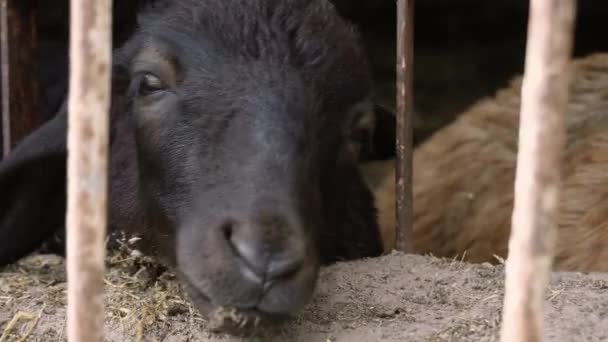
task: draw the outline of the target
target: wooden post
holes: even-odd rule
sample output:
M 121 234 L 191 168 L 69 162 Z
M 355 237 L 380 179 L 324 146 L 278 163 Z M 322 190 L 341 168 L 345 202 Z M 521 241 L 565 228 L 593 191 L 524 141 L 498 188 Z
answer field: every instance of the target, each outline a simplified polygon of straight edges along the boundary
M 397 63 L 396 67 L 397 81 L 396 87 L 397 91 L 396 103 L 397 115 L 397 126 L 396 145 L 397 149 L 396 166 L 396 214 L 397 218 L 396 237 L 396 249 L 403 252 L 411 253 L 413 249 L 412 244 L 413 201 L 412 190 L 412 165 L 413 131 L 412 121 L 413 111 L 413 89 L 414 9 L 414 0 L 399 0 L 397 4 Z
M 0 0 L 0 57 L 1 63 L 0 78 L 2 105 L 2 152 L 5 156 L 15 144 L 37 127 L 40 123 L 39 117 L 38 82 L 33 72 L 35 63 L 35 52 L 38 46 L 37 13 L 34 1 L 12 0 Z
M 525 342 L 540 341 L 542 337 L 544 296 L 552 266 L 557 229 L 556 224 L 557 207 L 559 202 L 560 173 L 561 167 L 560 162 L 565 136 L 564 117 L 568 101 L 569 73 L 568 66 L 571 55 L 576 6 L 575 0 L 531 0 L 525 68 L 522 90 L 519 136 L 519 148 L 515 184 L 515 196 L 508 258 L 506 266 L 506 277 L 501 342 Z
M 112 45 L 111 40 L 112 0 L 71 0 L 70 11 L 70 65 L 68 111 L 68 158 L 67 253 L 68 303 L 67 321 L 68 340 L 72 342 L 103 342 L 103 283 L 105 250 L 104 245 L 107 217 L 108 160 L 111 51 Z

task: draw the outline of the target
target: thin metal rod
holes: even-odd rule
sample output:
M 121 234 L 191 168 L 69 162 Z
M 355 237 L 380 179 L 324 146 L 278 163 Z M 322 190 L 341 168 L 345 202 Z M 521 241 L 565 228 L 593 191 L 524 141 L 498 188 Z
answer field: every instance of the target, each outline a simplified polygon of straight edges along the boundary
M 414 98 L 413 91 L 414 33 L 414 0 L 399 0 L 397 6 L 397 61 L 396 65 L 397 85 L 396 105 L 397 113 L 396 118 L 397 124 L 396 145 L 397 149 L 396 166 L 396 214 L 397 218 L 396 237 L 396 250 L 408 253 L 412 253 L 412 214 L 413 210 L 412 181 L 412 160 L 413 138 L 412 118 L 413 114 L 413 102 Z
M 32 76 L 36 61 L 35 54 L 38 44 L 38 15 L 35 3 L 31 1 L 1 0 L 0 23 L 0 45 L 2 65 L 0 84 L 2 89 L 2 151 L 4 155 L 22 139 L 40 125 L 38 82 L 37 78 Z
M 535 342 L 542 340 L 543 324 L 544 296 L 553 262 L 557 231 L 556 215 L 559 201 L 561 169 L 560 163 L 565 139 L 564 119 L 568 102 L 570 77 L 568 67 L 571 58 L 576 7 L 576 0 L 531 0 L 525 68 L 523 81 L 519 133 L 519 147 L 515 183 L 515 196 L 507 264 L 501 341 Z
M 0 132 L 2 141 L 2 155 L 5 157 L 10 152 L 11 140 L 10 129 L 11 125 L 10 120 L 10 105 L 9 98 L 10 94 L 9 89 L 9 58 L 8 19 L 8 0 L 0 0 L 0 75 L 1 107 L 1 125 L 2 131 Z
M 107 220 L 106 213 L 107 205 L 110 86 L 112 0 L 71 0 L 70 14 L 70 68 L 68 110 L 68 167 L 67 246 L 68 309 L 67 316 L 68 341 L 73 342 L 103 342 L 104 315 L 103 310 L 103 283 L 105 248 L 104 244 Z

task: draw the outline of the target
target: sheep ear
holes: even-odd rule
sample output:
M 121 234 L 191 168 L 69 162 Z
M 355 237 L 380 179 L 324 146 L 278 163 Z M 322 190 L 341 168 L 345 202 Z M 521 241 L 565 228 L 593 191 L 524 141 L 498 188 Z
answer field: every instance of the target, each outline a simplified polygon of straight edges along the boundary
M 361 145 L 358 151 L 359 162 L 365 162 L 392 159 L 395 155 L 396 119 L 395 114 L 382 106 L 374 103 L 368 108 L 368 112 L 365 116 L 360 116 L 359 127 L 365 129 L 365 133 L 360 140 Z
M 373 149 L 375 157 L 374 160 L 386 160 L 395 157 L 396 150 L 395 146 L 396 132 L 396 118 L 395 113 L 380 105 L 374 104 L 375 124 L 372 141 L 373 141 Z
M 63 227 L 65 211 L 66 161 L 67 104 L 64 102 L 58 114 L 25 138 L 17 146 L 0 164 L 0 266 L 13 262 L 33 251 L 59 227 Z
M 4 159 L 0 162 L 0 266 L 14 262 L 37 249 L 55 233 L 61 241 L 52 247 L 52 252 L 60 253 L 64 252 L 62 235 L 65 229 L 65 222 L 67 177 L 66 173 L 67 161 L 67 100 L 65 100 L 54 118 L 44 124 L 21 141 L 15 149 Z M 125 94 L 129 83 L 129 77 L 125 66 L 126 56 L 118 49 L 113 56 L 112 87 L 112 100 L 110 130 L 110 141 L 116 133 L 115 122 L 125 117 L 127 102 Z

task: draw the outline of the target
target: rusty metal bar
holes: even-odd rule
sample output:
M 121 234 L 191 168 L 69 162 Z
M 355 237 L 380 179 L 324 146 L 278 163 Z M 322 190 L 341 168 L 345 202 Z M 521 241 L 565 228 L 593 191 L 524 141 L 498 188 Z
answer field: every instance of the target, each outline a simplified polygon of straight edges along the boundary
M 413 111 L 413 88 L 414 10 L 414 0 L 399 0 L 397 4 L 397 59 L 396 68 L 397 82 L 396 86 L 397 92 L 396 98 L 397 122 L 396 147 L 397 147 L 396 160 L 396 214 L 397 218 L 396 237 L 396 249 L 403 252 L 411 253 L 413 248 L 412 237 L 412 214 L 413 210 L 412 181 L 412 165 L 413 131 L 412 121 Z
M 39 108 L 37 79 L 33 73 L 35 62 L 35 52 L 38 45 L 37 14 L 35 2 L 31 1 L 11 0 L 0 0 L 0 27 L 1 77 L 0 81 L 2 92 L 2 139 L 3 155 L 6 155 L 15 144 L 37 127 L 40 123 L 38 112 Z
M 560 193 L 561 159 L 565 138 L 565 115 L 568 102 L 570 77 L 568 67 L 572 52 L 576 6 L 576 0 L 531 0 L 525 68 L 522 89 L 519 137 L 519 147 L 515 183 L 515 196 L 506 273 L 505 292 L 501 341 L 537 342 L 542 339 L 544 297 L 553 261 L 557 230 L 556 219 Z
M 73 342 L 102 342 L 104 334 L 103 283 L 105 250 L 104 242 L 107 222 L 109 127 L 111 48 L 112 0 L 70 0 L 70 55 L 68 113 L 68 156 L 67 247 L 68 306 L 67 317 L 68 341 Z
M 0 152 L 3 157 L 7 155 L 10 150 L 10 110 L 8 98 L 9 98 L 9 85 L 8 78 L 9 74 L 8 51 L 8 14 L 8 0 L 0 0 L 0 107 Z

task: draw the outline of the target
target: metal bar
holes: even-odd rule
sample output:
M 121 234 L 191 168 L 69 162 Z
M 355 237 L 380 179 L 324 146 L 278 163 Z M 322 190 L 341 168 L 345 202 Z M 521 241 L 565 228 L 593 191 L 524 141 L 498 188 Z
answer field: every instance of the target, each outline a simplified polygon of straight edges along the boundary
M 412 123 L 413 107 L 413 89 L 414 11 L 414 0 L 399 0 L 397 4 L 397 62 L 396 68 L 397 82 L 396 87 L 397 91 L 396 102 L 397 118 L 396 116 L 397 126 L 396 143 L 397 151 L 396 156 L 396 214 L 397 218 L 396 241 L 396 249 L 403 252 L 411 253 L 413 248 L 412 237 L 412 214 L 413 210 L 412 181 L 412 165 L 413 131 Z
M 570 77 L 567 69 L 572 51 L 576 5 L 575 0 L 531 0 L 524 77 L 523 81 L 519 133 L 519 147 L 515 183 L 515 196 L 506 273 L 501 341 L 535 342 L 542 340 L 544 295 L 552 267 L 557 231 L 556 219 L 560 193 L 561 159 L 565 138 L 564 118 L 568 102 Z
M 68 156 L 67 247 L 68 306 L 67 317 L 68 341 L 73 342 L 102 342 L 104 334 L 103 282 L 105 250 L 104 245 L 107 220 L 109 130 L 110 84 L 112 0 L 70 0 L 70 54 L 68 116 Z
M 2 90 L 2 139 L 3 155 L 7 154 L 14 145 L 33 130 L 41 124 L 38 112 L 39 108 L 38 93 L 38 83 L 32 72 L 35 64 L 35 52 L 38 45 L 37 13 L 34 1 L 1 0 L 0 5 L 2 9 L 0 13 L 0 29 L 1 77 L 0 81 Z
M 0 0 L 0 101 L 1 109 L 0 132 L 0 144 L 2 156 L 6 156 L 10 150 L 10 122 L 9 89 L 9 73 L 8 50 L 9 43 L 8 38 L 8 14 L 8 0 Z

